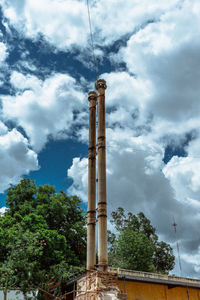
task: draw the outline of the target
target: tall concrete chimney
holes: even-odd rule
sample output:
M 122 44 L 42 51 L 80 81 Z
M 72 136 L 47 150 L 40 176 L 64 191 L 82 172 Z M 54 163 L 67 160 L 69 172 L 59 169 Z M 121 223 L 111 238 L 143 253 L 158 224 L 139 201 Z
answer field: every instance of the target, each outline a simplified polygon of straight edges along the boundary
M 106 145 L 105 124 L 105 98 L 106 80 L 100 79 L 95 83 L 95 87 L 98 92 L 98 268 L 102 271 L 106 271 L 108 266 L 108 261 L 107 240 L 107 212 L 106 189 L 106 148 L 105 150 Z
M 105 123 L 105 95 L 106 83 L 104 79 L 99 79 L 94 85 L 98 92 L 98 96 L 94 91 L 89 93 L 88 98 L 90 105 L 89 138 L 89 152 L 88 175 L 88 215 L 87 238 L 87 268 L 88 272 L 87 275 L 77 281 L 77 291 L 76 300 L 91 299 L 97 300 L 104 299 L 114 299 L 118 300 L 127 298 L 119 291 L 117 275 L 108 271 L 107 233 L 107 212 L 106 189 L 106 137 L 105 130 L 106 132 Z M 96 137 L 96 102 L 98 98 L 98 269 L 96 269 L 95 258 L 96 251 L 95 246 L 95 239 L 96 207 L 95 203 L 96 193 L 96 151 L 95 147 Z
M 88 101 L 90 102 L 89 107 L 89 140 L 88 163 L 88 202 L 87 223 L 87 270 L 94 270 L 96 267 L 96 108 L 97 96 L 96 92 L 92 91 L 88 93 Z

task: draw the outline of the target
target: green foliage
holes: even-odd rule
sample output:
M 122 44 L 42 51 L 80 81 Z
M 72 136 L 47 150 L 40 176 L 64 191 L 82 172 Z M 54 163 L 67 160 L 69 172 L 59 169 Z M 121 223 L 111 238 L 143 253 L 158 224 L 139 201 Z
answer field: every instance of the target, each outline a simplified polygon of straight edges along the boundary
M 168 271 L 173 269 L 175 261 L 175 257 L 174 257 L 172 249 L 170 245 L 162 241 L 160 242 L 156 242 L 155 247 L 153 260 L 154 264 L 156 267 L 156 271 L 160 273 L 164 273 Z
M 66 280 L 78 272 L 82 271 L 85 262 L 86 240 L 86 232 L 84 211 L 80 208 L 81 202 L 76 196 L 68 197 L 63 191 L 56 193 L 54 187 L 47 185 L 36 187 L 35 183 L 29 179 L 24 179 L 15 187 L 9 188 L 7 195 L 6 203 L 9 207 L 5 214 L 0 217 L 0 285 L 6 289 L 13 288 L 19 288 L 26 295 L 28 291 L 34 290 L 35 288 L 44 286 L 47 281 L 51 280 L 55 282 L 58 280 Z
M 39 237 L 39 233 L 33 233 L 28 230 L 24 231 L 20 226 L 16 226 L 10 233 L 8 242 L 6 246 L 7 250 L 7 259 L 0 266 L 4 269 L 5 275 L 1 279 L 1 283 L 4 284 L 5 278 L 9 277 L 9 286 L 15 287 L 19 287 L 24 293 L 29 290 L 29 286 L 35 286 L 36 282 L 38 284 L 42 278 L 42 273 L 40 269 L 40 260 L 43 254 L 43 248 L 40 242 Z
M 144 214 L 141 211 L 139 214 L 135 215 L 130 212 L 126 215 L 123 208 L 119 207 L 117 210 L 112 212 L 112 218 L 111 222 L 115 227 L 117 233 L 109 232 L 108 231 L 109 254 L 110 261 L 113 266 L 128 269 L 143 271 L 148 271 L 162 273 L 166 273 L 173 269 L 175 260 L 172 249 L 168 243 L 158 241 L 158 237 L 155 232 L 156 232 L 155 228 L 151 224 L 150 220 L 146 218 Z
M 125 269 L 139 270 L 152 271 L 153 261 L 153 246 L 149 239 L 145 235 L 144 233 L 140 232 L 136 232 L 129 229 L 125 229 L 127 230 L 122 231 L 114 245 L 114 251 L 113 264 Z

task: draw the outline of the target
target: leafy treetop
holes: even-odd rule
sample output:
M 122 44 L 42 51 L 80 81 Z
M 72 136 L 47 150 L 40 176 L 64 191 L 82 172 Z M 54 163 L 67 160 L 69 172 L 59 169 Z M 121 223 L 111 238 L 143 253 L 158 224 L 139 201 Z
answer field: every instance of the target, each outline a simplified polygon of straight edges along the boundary
M 13 287 L 21 289 L 26 297 L 28 291 L 33 290 L 39 286 L 42 287 L 49 280 L 55 281 L 58 280 L 66 281 L 69 277 L 83 270 L 85 264 L 86 236 L 85 217 L 84 212 L 81 207 L 81 202 L 78 197 L 74 196 L 69 197 L 62 191 L 56 193 L 54 186 L 46 185 L 37 187 L 34 182 L 28 178 L 23 180 L 16 186 L 8 188 L 6 203 L 9 207 L 5 214 L 0 217 L 0 271 L 2 275 L 0 278 L 0 284 L 6 289 Z
M 115 233 L 110 231 L 108 232 L 109 252 L 110 263 L 115 267 L 119 267 L 129 269 L 162 273 L 167 273 L 173 269 L 175 260 L 171 246 L 163 241 L 160 242 L 156 233 L 156 229 L 152 226 L 150 220 L 141 212 L 135 215 L 130 212 L 126 214 L 123 208 L 120 207 L 111 213 L 112 218 L 111 221 L 115 228 Z

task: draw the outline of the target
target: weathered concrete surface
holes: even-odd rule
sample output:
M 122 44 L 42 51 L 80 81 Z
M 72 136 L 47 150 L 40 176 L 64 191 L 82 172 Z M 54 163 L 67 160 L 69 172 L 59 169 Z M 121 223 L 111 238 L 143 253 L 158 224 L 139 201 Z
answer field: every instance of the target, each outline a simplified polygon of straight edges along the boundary
M 115 275 L 107 272 L 95 271 L 89 274 L 77 282 L 77 293 L 76 300 L 120 300 L 118 299 L 124 300 L 126 299 L 126 295 L 122 294 L 119 289 L 118 286 L 118 277 Z
M 87 270 L 94 270 L 96 266 L 96 108 L 97 96 L 96 92 L 92 91 L 88 93 L 88 100 L 90 104 L 89 107 L 89 138 L 88 161 L 88 202 L 87 223 Z
M 107 211 L 106 188 L 106 138 L 105 115 L 105 95 L 106 83 L 104 79 L 100 79 L 94 84 L 98 92 L 98 269 L 102 271 L 107 271 L 108 262 L 107 239 Z

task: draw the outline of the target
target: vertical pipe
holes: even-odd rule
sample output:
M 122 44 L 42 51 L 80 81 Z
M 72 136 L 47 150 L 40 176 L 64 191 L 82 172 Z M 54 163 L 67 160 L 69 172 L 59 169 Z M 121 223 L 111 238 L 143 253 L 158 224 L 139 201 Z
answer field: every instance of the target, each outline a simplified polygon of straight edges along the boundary
M 101 271 L 106 271 L 108 266 L 107 240 L 107 212 L 106 191 L 106 148 L 105 150 L 106 145 L 105 124 L 105 95 L 106 83 L 104 79 L 100 79 L 94 84 L 98 92 L 98 266 Z
M 124 277 L 124 296 L 126 294 L 126 290 L 125 281 L 125 275 Z
M 76 283 L 74 281 L 73 288 L 73 300 L 75 299 L 75 293 L 76 287 Z
M 189 292 L 188 285 L 187 287 L 187 294 L 188 300 L 190 300 Z
M 88 95 L 89 107 L 89 139 L 88 162 L 88 202 L 87 223 L 87 270 L 94 270 L 96 265 L 96 108 L 97 96 L 96 92 L 91 91 Z

